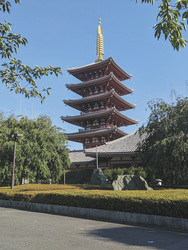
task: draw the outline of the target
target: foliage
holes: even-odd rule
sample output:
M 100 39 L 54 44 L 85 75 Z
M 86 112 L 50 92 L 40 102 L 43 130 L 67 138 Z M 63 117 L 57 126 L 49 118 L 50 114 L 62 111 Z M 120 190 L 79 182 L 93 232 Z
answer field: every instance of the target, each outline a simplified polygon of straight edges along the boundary
M 41 102 L 45 102 L 45 96 L 42 95 L 42 93 L 46 93 L 50 96 L 50 88 L 44 88 L 39 91 L 36 81 L 42 77 L 42 76 L 46 76 L 54 74 L 57 76 L 62 73 L 60 68 L 51 66 L 47 67 L 43 67 L 35 66 L 33 69 L 29 66 L 23 64 L 21 60 L 19 60 L 14 57 L 18 50 L 21 45 L 25 46 L 28 42 L 26 38 L 22 38 L 20 34 L 15 34 L 11 33 L 11 26 L 13 25 L 4 20 L 5 21 L 0 23 L 0 52 L 1 58 L 5 60 L 2 64 L 0 70 L 0 78 L 7 88 L 16 93 L 24 94 L 26 98 L 35 97 L 40 98 Z M 11 5 L 9 1 L 1 0 L 0 3 L 0 12 L 6 12 L 10 13 L 10 9 Z M 20 3 L 20 0 L 15 0 L 15 3 Z
M 142 176 L 144 179 L 146 176 L 146 174 L 143 168 L 141 167 L 136 168 L 132 167 L 128 168 L 124 168 L 110 169 L 105 169 L 103 172 L 106 177 L 110 183 L 112 183 L 116 176 L 119 175 L 135 175 Z
M 30 120 L 26 117 L 22 117 L 19 121 L 13 115 L 5 119 L 1 113 L 0 120 L 0 183 L 10 183 L 11 179 L 12 165 L 13 159 L 14 139 L 9 136 L 19 133 L 23 134 L 23 138 L 18 137 L 16 140 L 16 160 L 15 181 L 21 183 L 23 179 L 28 179 L 31 181 L 36 181 L 44 179 L 51 178 L 53 182 L 57 183 L 60 179 L 64 169 L 66 169 L 70 166 L 68 155 L 68 151 L 66 147 L 66 140 L 60 128 L 53 126 L 49 117 L 41 116 L 35 120 Z
M 80 169 L 76 170 L 68 170 L 66 173 L 66 183 L 69 184 L 80 184 L 89 183 L 90 181 L 93 170 L 94 169 Z
M 150 181 L 154 181 L 157 177 L 163 180 L 164 184 L 177 185 L 188 184 L 188 98 L 178 98 L 176 104 L 172 105 L 168 104 L 161 100 L 157 101 L 153 101 L 149 103 L 149 108 L 151 109 L 151 113 L 146 127 L 142 127 L 140 130 L 141 134 L 145 133 L 148 135 L 142 142 L 140 146 L 140 150 L 142 158 L 143 163 L 143 167 L 145 167 L 147 172 L 147 176 Z
M 103 190 L 84 190 L 86 186 L 81 187 L 70 185 L 32 185 L 23 185 L 12 190 L 10 189 L 0 188 L 0 199 L 9 200 L 27 201 L 39 203 L 60 205 L 91 208 L 135 213 L 152 214 L 166 216 L 188 218 L 188 190 L 183 189 L 181 190 L 176 189 L 145 191 L 125 191 Z
M 165 36 L 165 40 L 168 38 L 170 42 L 174 49 L 178 51 L 180 47 L 184 47 L 187 46 L 187 40 L 184 40 L 183 35 L 183 30 L 187 31 L 186 30 L 186 29 L 188 22 L 188 0 L 179 0 L 175 1 L 169 0 L 160 0 L 160 4 L 158 8 L 159 12 L 157 17 L 158 23 L 154 25 L 155 35 L 155 37 L 160 38 L 162 32 Z M 150 3 L 154 5 L 156 1 L 152 0 L 142 0 L 142 3 Z M 137 2 L 140 0 L 136 0 Z

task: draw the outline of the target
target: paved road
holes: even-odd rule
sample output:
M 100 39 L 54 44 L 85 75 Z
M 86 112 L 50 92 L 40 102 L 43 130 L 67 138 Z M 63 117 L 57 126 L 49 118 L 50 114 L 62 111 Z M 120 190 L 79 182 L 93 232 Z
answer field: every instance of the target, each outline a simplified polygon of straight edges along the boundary
M 174 232 L 156 228 L 141 227 L 112 223 L 62 216 L 24 211 L 0 207 L 0 250 L 23 250 L 47 249 L 54 250 L 58 249 L 65 250 L 108 250 L 113 249 L 117 250 L 121 249 L 132 250 L 164 249 L 168 250 L 183 250 L 188 249 L 188 233 Z

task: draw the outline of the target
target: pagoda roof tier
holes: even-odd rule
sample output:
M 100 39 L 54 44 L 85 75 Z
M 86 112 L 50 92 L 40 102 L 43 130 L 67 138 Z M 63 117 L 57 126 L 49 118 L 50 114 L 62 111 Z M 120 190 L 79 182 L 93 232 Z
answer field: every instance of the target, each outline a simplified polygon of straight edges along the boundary
M 61 118 L 62 120 L 81 127 L 86 127 L 86 122 L 88 121 L 93 122 L 97 120 L 98 124 L 96 124 L 98 128 L 99 127 L 102 126 L 107 123 L 113 125 L 111 126 L 116 126 L 118 127 L 131 125 L 138 124 L 138 120 L 134 120 L 122 114 L 115 108 L 112 108 L 108 110 L 102 110 L 94 112 L 90 112 L 86 113 L 76 116 L 61 116 Z M 105 122 L 106 119 L 106 123 Z
M 80 132 L 72 133 L 66 133 L 64 134 L 68 139 L 69 140 L 77 142 L 79 142 L 83 143 L 86 138 L 101 137 L 106 137 L 113 134 L 113 140 L 120 138 L 126 134 L 125 132 L 121 130 L 116 127 L 114 127 L 112 128 L 95 129 L 89 130 L 84 130 Z
M 106 108 L 104 103 L 109 103 L 107 104 L 106 104 L 107 108 L 114 106 L 117 107 L 115 108 L 122 111 L 134 108 L 136 108 L 136 105 L 130 104 L 130 103 L 126 101 L 117 94 L 113 88 L 111 91 L 104 93 L 96 95 L 94 95 L 82 98 L 83 99 L 69 100 L 64 100 L 64 103 L 74 108 L 83 112 L 87 112 L 91 110 L 98 109 L 102 109 Z M 94 107 L 95 103 L 96 105 L 97 103 L 97 107 Z M 98 103 L 100 104 L 98 106 L 97 102 Z M 92 104 L 93 102 L 93 106 Z
M 110 74 L 99 78 L 94 79 L 89 81 L 76 84 L 66 84 L 66 87 L 72 91 L 82 96 L 85 96 L 87 92 L 85 90 L 89 88 L 95 88 L 95 87 L 104 85 L 105 83 L 109 84 L 110 88 L 112 89 L 112 88 L 121 96 L 132 93 L 135 91 L 131 89 L 130 89 L 123 84 L 114 74 L 112 71 Z
M 67 69 L 67 71 L 78 79 L 85 82 L 86 81 L 91 80 L 89 79 L 100 77 L 108 74 L 112 72 L 113 72 L 116 77 L 121 81 L 128 79 L 130 79 L 132 76 L 127 73 L 120 67 L 116 64 L 112 57 L 109 57 L 108 59 L 97 62 L 80 67 L 75 68 Z

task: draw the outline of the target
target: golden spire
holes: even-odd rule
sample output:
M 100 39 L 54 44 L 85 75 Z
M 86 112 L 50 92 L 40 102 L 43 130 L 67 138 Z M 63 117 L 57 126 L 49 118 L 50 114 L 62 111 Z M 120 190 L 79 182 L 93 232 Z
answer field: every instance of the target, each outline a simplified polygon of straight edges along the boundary
M 103 31 L 101 25 L 101 18 L 99 18 L 99 23 L 97 31 L 97 50 L 96 54 L 98 55 L 98 59 L 94 62 L 98 62 L 103 60 L 104 50 L 103 34 Z

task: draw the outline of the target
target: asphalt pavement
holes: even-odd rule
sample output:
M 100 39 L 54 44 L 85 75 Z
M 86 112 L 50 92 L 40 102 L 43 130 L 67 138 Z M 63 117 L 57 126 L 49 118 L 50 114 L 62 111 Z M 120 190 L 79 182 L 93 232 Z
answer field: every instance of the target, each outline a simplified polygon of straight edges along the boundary
M 58 249 L 65 250 L 109 250 L 113 249 L 118 250 L 120 249 L 133 250 L 163 249 L 168 250 L 188 250 L 188 233 L 185 232 L 171 231 L 163 229 L 151 227 L 145 227 L 119 224 L 72 217 L 33 212 L 0 207 L 0 250 L 39 250 L 47 249 L 54 250 Z

